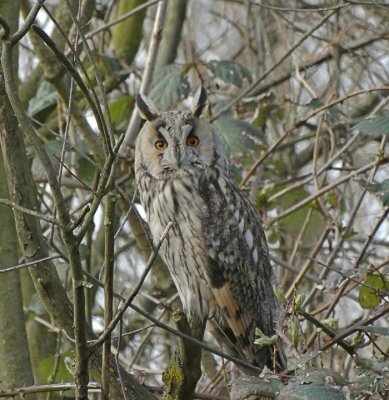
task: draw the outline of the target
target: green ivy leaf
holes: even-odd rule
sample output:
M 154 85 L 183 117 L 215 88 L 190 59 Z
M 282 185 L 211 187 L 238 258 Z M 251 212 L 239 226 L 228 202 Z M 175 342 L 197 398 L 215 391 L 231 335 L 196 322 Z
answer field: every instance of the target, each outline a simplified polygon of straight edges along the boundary
M 385 336 L 389 336 L 389 328 L 387 327 L 369 326 L 363 326 L 359 329 L 361 329 L 366 332 L 375 334 L 376 335 Z
M 213 73 L 216 77 L 227 83 L 229 83 L 239 87 L 242 87 L 244 79 L 245 78 L 250 82 L 252 82 L 252 76 L 250 71 L 245 67 L 240 64 L 235 62 L 231 60 L 222 60 L 218 61 L 214 60 L 209 62 L 207 66 Z
M 280 394 L 276 396 L 276 400 L 313 400 L 311 399 L 320 400 L 345 400 L 344 394 L 339 390 L 326 385 L 322 383 L 313 383 L 301 385 L 294 383 L 286 385 L 282 390 Z
M 301 384 L 312 383 L 325 383 L 330 377 L 335 384 L 339 386 L 343 386 L 347 383 L 345 379 L 338 373 L 328 368 L 321 368 L 319 369 L 301 369 L 296 371 L 296 375 L 295 380 Z
M 128 121 L 130 117 L 134 107 L 134 100 L 131 96 L 126 96 L 116 100 L 109 104 L 109 111 L 112 123 L 115 125 L 119 125 L 124 122 Z
M 58 93 L 53 85 L 49 81 L 43 80 L 39 83 L 37 91 L 34 97 L 29 100 L 28 108 L 27 112 L 30 117 L 36 117 L 39 113 L 55 106 L 58 98 L 59 97 Z
M 276 296 L 281 303 L 285 305 L 286 303 L 287 305 L 287 300 L 284 294 L 278 286 L 273 285 L 273 289 Z
M 370 119 L 363 120 L 353 127 L 357 129 L 366 134 L 371 134 L 379 136 L 389 134 L 389 115 L 382 116 L 377 116 Z
M 359 301 L 362 308 L 368 309 L 373 308 L 378 305 L 381 301 L 385 292 L 389 290 L 389 281 L 380 275 L 373 274 L 368 276 L 364 283 L 359 292 Z
M 171 64 L 157 70 L 154 74 L 152 84 L 152 88 L 148 95 L 155 104 L 163 110 L 168 110 L 170 109 L 189 94 L 190 90 L 190 86 L 187 77 L 183 75 L 182 71 L 183 71 L 182 67 L 175 64 Z
M 388 397 L 382 397 L 387 395 L 387 384 L 386 380 L 382 376 L 377 373 L 373 373 L 365 370 L 363 375 L 354 385 L 352 392 L 352 399 L 361 399 L 365 397 L 366 393 L 370 393 L 374 396 L 367 398 L 376 399 L 383 399 Z M 380 368 L 379 370 L 385 373 L 385 371 L 381 363 L 377 363 L 376 368 Z M 384 396 L 377 396 L 378 393 L 382 394 Z M 358 396 L 362 395 L 362 397 Z
M 273 229 L 269 234 L 267 239 L 269 244 L 275 244 L 280 240 L 281 236 L 278 229 Z
M 227 115 L 223 115 L 219 118 L 213 122 L 213 126 L 217 129 L 218 133 L 223 139 L 227 147 L 227 149 L 231 154 L 236 153 L 243 153 L 247 151 L 255 148 L 256 144 L 249 136 L 245 136 L 244 133 L 248 133 L 254 136 L 261 135 L 261 130 L 257 128 L 249 123 L 245 121 L 236 119 L 231 116 Z
M 369 185 L 368 188 L 370 191 L 375 192 L 383 193 L 383 203 L 385 206 L 389 205 L 389 179 L 387 179 L 382 182 Z
M 230 385 L 231 390 L 230 394 L 231 400 L 235 400 L 265 398 L 269 398 L 274 399 L 275 394 L 279 393 L 282 385 L 281 380 L 274 375 L 265 374 L 265 376 L 257 377 L 245 375 L 241 377 L 232 380 Z
M 306 243 L 310 244 L 322 231 L 324 225 L 323 216 L 316 208 L 316 203 L 313 202 L 303 207 L 279 221 L 280 231 L 289 234 L 295 235 L 300 231 L 301 227 L 304 223 L 309 208 L 313 208 L 312 215 L 303 237 L 303 243 L 306 244 Z M 277 202 L 279 207 L 285 210 L 291 207 L 309 196 L 309 194 L 304 188 L 298 188 L 283 196 Z M 278 191 L 282 189 L 282 187 L 277 187 Z

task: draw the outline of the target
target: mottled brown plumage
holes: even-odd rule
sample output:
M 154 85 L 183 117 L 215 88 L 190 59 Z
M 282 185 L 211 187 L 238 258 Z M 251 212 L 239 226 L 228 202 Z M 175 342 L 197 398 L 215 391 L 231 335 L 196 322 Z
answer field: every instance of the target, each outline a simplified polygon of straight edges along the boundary
M 137 184 L 153 238 L 157 242 L 170 220 L 174 224 L 161 248 L 160 253 L 168 267 L 181 299 L 186 314 L 208 320 L 212 332 L 218 339 L 224 350 L 240 355 L 256 366 L 274 368 L 281 370 L 285 368 L 285 358 L 281 346 L 277 345 L 275 358 L 273 346 L 254 345 L 256 326 L 267 335 L 273 335 L 278 312 L 278 303 L 273 291 L 274 275 L 269 262 L 268 250 L 264 233 L 256 212 L 229 175 L 229 166 L 224 154 L 222 145 L 211 124 L 200 117 L 206 102 L 206 92 L 200 88 L 190 112 L 173 111 L 158 113 L 145 97 L 139 96 L 137 102 L 141 115 L 148 120 L 139 135 L 136 146 L 135 171 Z

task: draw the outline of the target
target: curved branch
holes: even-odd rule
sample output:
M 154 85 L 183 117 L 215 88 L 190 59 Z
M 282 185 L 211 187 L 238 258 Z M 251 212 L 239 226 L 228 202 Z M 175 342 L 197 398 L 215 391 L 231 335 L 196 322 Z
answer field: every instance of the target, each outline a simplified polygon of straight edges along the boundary
M 7 21 L 0 15 L 0 25 L 3 29 L 4 32 L 3 33 L 1 37 L 1 40 L 5 41 L 6 40 L 9 38 L 10 32 L 10 27 Z
M 45 0 L 38 0 L 37 2 L 32 8 L 24 23 L 20 29 L 14 34 L 9 38 L 12 47 L 14 45 L 22 39 L 28 32 L 35 21 L 37 15 Z

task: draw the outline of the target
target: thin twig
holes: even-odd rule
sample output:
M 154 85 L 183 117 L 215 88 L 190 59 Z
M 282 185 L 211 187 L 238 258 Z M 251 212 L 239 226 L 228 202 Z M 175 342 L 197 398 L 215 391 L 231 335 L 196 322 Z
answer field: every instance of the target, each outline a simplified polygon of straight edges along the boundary
M 318 320 L 310 314 L 302 310 L 301 310 L 297 313 L 302 316 L 308 321 L 312 323 L 317 328 L 319 328 L 332 339 L 335 338 L 336 335 L 329 327 Z M 339 339 L 336 343 L 344 349 L 348 353 L 352 356 L 356 355 L 355 354 L 355 351 L 353 347 L 341 339 Z
M 258 158 L 241 181 L 240 186 L 241 188 L 245 186 L 249 179 L 254 173 L 258 167 L 284 140 L 295 130 L 302 126 L 310 119 L 332 107 L 349 99 L 353 97 L 358 96 L 362 94 L 375 92 L 380 91 L 389 91 L 389 86 L 383 86 L 379 87 L 355 91 L 334 100 L 318 108 L 294 124 L 294 126 L 286 131 L 265 153 Z
M 52 157 L 56 159 L 59 163 L 61 167 L 61 172 L 63 168 L 64 169 L 81 184 L 82 188 L 83 188 L 93 193 L 93 189 L 81 179 L 74 173 L 66 165 L 63 161 L 63 156 L 61 151 L 61 158 L 58 158 L 55 154 L 51 154 Z M 60 182 L 62 175 L 63 174 L 60 175 L 59 173 L 58 178 Z M 63 143 L 65 144 L 66 142 L 64 141 Z
M 62 255 L 53 255 L 55 256 L 51 256 L 39 259 L 33 261 L 20 264 L 10 267 L 8 267 L 0 269 L 0 273 L 4 273 L 13 271 L 18 270 L 29 267 L 38 267 L 38 264 L 45 261 L 57 259 L 62 259 Z
M 77 234 L 78 241 L 81 242 L 90 225 L 99 206 L 100 206 L 101 200 L 106 193 L 110 186 L 110 182 L 114 180 L 113 169 L 112 167 L 117 157 L 117 154 L 120 147 L 124 138 L 124 135 L 121 135 L 118 140 L 113 151 L 113 153 L 108 156 L 106 160 L 100 176 L 98 187 L 96 191 L 91 205 L 90 206 L 90 212 L 86 216 Z
M 345 145 L 328 160 L 325 163 L 316 173 L 318 178 L 322 173 L 327 171 L 329 167 L 345 153 L 355 142 L 358 138 L 360 134 L 356 133 L 351 138 Z M 303 186 L 308 183 L 313 179 L 312 172 L 302 177 L 304 179 L 298 180 L 293 184 L 288 186 L 283 190 L 279 191 L 269 198 L 269 202 L 272 202 L 279 198 L 296 189 Z M 293 179 L 296 180 L 296 178 Z
M 113 189 L 106 198 L 105 201 L 105 223 L 104 230 L 105 234 L 104 243 L 104 329 L 107 329 L 112 320 L 113 314 L 113 289 L 114 261 L 115 255 L 114 250 L 115 240 L 114 242 L 115 223 L 115 206 L 117 198 L 116 193 Z M 111 352 L 111 335 L 109 334 L 103 344 L 102 365 L 101 383 L 102 387 L 102 398 L 108 400 L 110 391 L 109 384 L 110 368 L 109 363 Z
M 299 266 L 295 266 L 277 257 L 270 253 L 269 257 L 272 261 L 274 263 L 289 271 L 293 272 L 295 274 L 299 274 L 299 273 L 301 269 Z M 319 284 L 323 282 L 315 275 L 309 273 L 305 273 L 303 277 L 304 278 L 310 281 Z
M 100 100 L 95 91 L 94 85 L 89 81 L 89 85 L 94 96 L 94 102 L 99 113 L 99 117 L 101 120 L 103 129 L 100 134 L 105 137 L 104 138 L 105 143 L 107 143 L 109 151 L 112 152 L 112 147 L 114 144 L 114 140 L 113 127 L 110 118 L 110 114 L 108 111 L 108 103 L 104 86 L 101 78 L 99 73 L 99 69 L 93 56 L 86 39 L 83 31 L 79 25 L 79 22 L 73 12 L 69 0 L 67 0 L 67 4 L 69 13 L 71 17 L 83 44 L 84 50 L 90 63 L 93 68 L 94 74 L 94 79 L 96 80 L 100 93 Z M 103 110 L 100 105 L 102 102 Z M 85 70 L 84 74 L 88 76 Z M 77 55 L 77 52 L 73 53 Z
M 134 8 L 130 11 L 122 15 L 118 18 L 113 20 L 106 24 L 89 32 L 89 33 L 85 35 L 86 39 L 88 39 L 105 30 L 125 20 L 143 10 L 157 3 L 162 0 L 151 0 Z
M 36 25 L 33 25 L 32 28 L 41 38 L 45 43 L 53 52 L 59 61 L 69 73 L 75 81 L 84 95 L 93 113 L 104 143 L 105 147 L 106 154 L 112 154 L 112 149 L 110 143 L 107 139 L 107 136 L 103 133 L 106 132 L 105 124 L 98 106 L 97 107 L 97 102 L 93 99 L 89 91 L 81 77 L 76 69 L 66 57 L 58 48 L 52 39 L 47 35 L 43 29 Z
M 328 258 L 325 264 L 328 265 L 332 265 L 345 240 L 349 233 L 352 229 L 354 221 L 359 210 L 361 206 L 367 191 L 367 186 L 362 191 L 355 203 L 352 212 L 350 213 L 350 217 L 341 237 L 340 237 Z M 380 165 L 380 156 L 378 156 L 376 162 L 371 171 L 367 180 L 367 184 L 371 183 Z M 307 296 L 304 302 L 303 307 L 305 307 L 311 300 L 315 294 L 317 289 L 314 286 Z M 381 140 L 379 153 L 383 153 L 385 145 L 387 141 L 387 137 L 388 136 L 384 135 Z M 320 279 L 324 279 L 330 269 L 326 268 L 320 274 Z M 331 314 L 327 311 L 325 318 L 327 318 Z
M 25 386 L 20 388 L 0 390 L 0 397 L 6 397 L 8 398 L 18 396 L 23 397 L 30 394 L 40 393 L 57 392 L 62 392 L 70 390 L 76 390 L 76 384 L 72 383 L 62 383 L 58 384 L 40 385 L 29 386 Z M 100 393 L 100 385 L 96 382 L 90 382 L 86 388 L 91 392 L 95 392 Z
M 132 368 L 137 361 L 154 331 L 152 330 L 154 329 L 147 329 L 147 331 L 140 343 L 137 347 L 128 365 L 129 368 Z M 163 308 L 160 314 L 157 318 L 159 319 L 157 320 L 161 320 L 168 310 L 168 308 Z M 156 326 L 153 324 L 148 326 L 148 328 L 153 328 Z
M 143 75 L 141 85 L 139 92 L 143 94 L 147 94 L 150 87 L 157 57 L 160 42 L 162 38 L 162 32 L 168 1 L 163 1 L 158 4 L 152 35 L 148 51 L 146 64 Z M 125 155 L 128 146 L 133 145 L 139 130 L 141 119 L 136 109 L 134 108 L 129 125 L 126 131 L 122 151 L 123 155 Z
M 45 1 L 46 0 L 37 0 L 37 1 L 31 9 L 23 24 L 19 30 L 9 38 L 9 42 L 10 42 L 12 46 L 19 42 L 28 32 L 33 24 L 34 24 L 36 17 L 39 11 L 43 5 Z
M 380 161 L 376 160 L 376 161 L 370 163 L 356 170 L 334 182 L 324 187 L 315 193 L 307 197 L 303 200 L 281 213 L 274 218 L 270 221 L 269 226 L 273 225 L 275 222 L 280 220 L 317 199 L 324 194 L 342 184 L 348 181 L 354 177 L 369 170 L 377 165 Z
M 151 314 L 132 303 L 128 306 L 142 316 L 152 322 L 155 326 L 168 332 L 176 336 L 178 336 L 190 341 L 196 345 L 209 352 L 223 358 L 231 361 L 238 365 L 240 365 L 249 369 L 258 374 L 262 372 L 262 369 L 254 366 L 242 359 L 235 357 L 213 348 L 192 337 L 181 332 L 173 328 L 154 317 Z M 101 287 L 104 288 L 104 284 L 92 275 L 84 271 L 84 274 L 90 278 L 94 282 Z M 124 302 L 123 297 L 115 293 L 114 297 Z
M 235 104 L 247 95 L 249 95 L 264 79 L 284 62 L 307 38 L 311 37 L 312 33 L 318 29 L 333 15 L 337 12 L 337 8 L 327 14 L 315 25 L 307 32 L 303 35 L 301 39 L 293 46 L 273 65 L 264 72 L 261 77 L 254 82 L 240 93 L 239 95 L 234 98 L 223 107 L 212 117 L 211 121 L 214 121 L 227 111 Z
M 251 3 L 260 7 L 267 8 L 272 10 L 286 12 L 284 11 L 297 12 L 305 12 L 314 13 L 323 11 L 327 11 L 331 10 L 338 9 L 341 7 L 351 6 L 350 5 L 347 1 L 344 4 L 340 5 L 331 6 L 325 7 L 316 7 L 312 6 L 311 8 L 299 8 L 297 7 L 293 8 L 281 7 L 268 4 L 262 2 L 260 3 L 253 0 L 249 0 Z
M 33 210 L 31 210 L 19 205 L 16 203 L 8 199 L 0 199 L 0 204 L 4 204 L 25 214 L 30 215 L 45 221 L 51 224 L 57 225 L 58 227 L 59 223 L 55 218 L 54 218 L 43 214 Z
M 361 320 L 347 328 L 343 329 L 333 338 L 321 348 L 322 352 L 336 344 L 341 340 L 346 338 L 351 335 L 357 331 L 361 330 L 363 331 L 362 327 L 370 325 L 374 322 L 388 313 L 389 313 L 389 302 L 378 309 L 371 317 Z
M 107 339 L 122 317 L 127 308 L 128 308 L 138 293 L 142 286 L 154 262 L 158 255 L 159 250 L 171 228 L 173 227 L 173 223 L 169 222 L 164 230 L 158 243 L 150 256 L 144 271 L 137 284 L 133 290 L 131 294 L 123 304 L 119 308 L 115 316 L 106 328 L 99 338 L 94 341 L 91 346 L 91 351 L 93 351 L 101 345 Z
M 386 208 L 372 230 L 371 234 L 367 237 L 362 249 L 354 264 L 353 269 L 358 268 L 359 265 L 369 245 L 370 244 L 379 228 L 386 219 L 389 212 L 389 208 Z M 335 307 L 339 300 L 347 290 L 350 282 L 358 283 L 356 285 L 366 286 L 359 281 L 350 278 L 341 273 L 345 280 L 345 284 L 341 285 L 338 289 L 335 297 L 332 301 L 327 310 L 326 316 L 329 316 L 333 311 Z M 337 269 L 336 272 L 340 273 Z M 328 266 L 325 267 L 328 268 Z
M 330 231 L 330 229 L 326 228 L 323 232 L 320 238 L 320 239 L 317 240 L 316 244 L 310 253 L 308 260 L 305 262 L 297 276 L 289 288 L 285 296 L 287 300 L 291 297 L 299 284 L 304 277 L 311 265 L 313 260 L 321 249 L 324 241 L 325 241 Z
M 366 253 L 367 250 L 372 241 L 381 225 L 385 222 L 389 213 L 389 207 L 386 207 L 379 218 L 370 234 L 367 237 L 359 254 L 354 263 L 353 268 L 358 268 L 358 267 Z

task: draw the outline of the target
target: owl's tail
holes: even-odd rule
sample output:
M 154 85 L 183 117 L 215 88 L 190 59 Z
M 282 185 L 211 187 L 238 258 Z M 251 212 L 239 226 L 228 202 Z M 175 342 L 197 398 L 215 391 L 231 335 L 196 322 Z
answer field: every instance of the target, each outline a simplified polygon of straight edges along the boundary
M 208 328 L 219 344 L 223 352 L 244 360 L 257 367 L 262 368 L 266 366 L 274 372 L 281 372 L 285 370 L 287 366 L 286 356 L 281 343 L 279 342 L 273 345 L 267 346 L 262 346 L 254 344 L 254 337 L 237 338 L 229 327 L 225 325 L 223 326 L 214 319 L 210 319 L 208 322 Z M 236 366 L 248 375 L 258 375 L 258 373 L 248 368 L 238 365 Z

